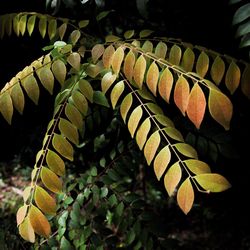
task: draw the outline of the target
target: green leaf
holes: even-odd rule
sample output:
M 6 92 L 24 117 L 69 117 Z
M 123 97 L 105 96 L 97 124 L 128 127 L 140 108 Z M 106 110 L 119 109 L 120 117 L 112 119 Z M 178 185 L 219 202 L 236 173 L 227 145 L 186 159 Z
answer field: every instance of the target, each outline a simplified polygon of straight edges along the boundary
M 24 107 L 25 103 L 25 100 L 23 92 L 19 83 L 15 84 L 11 89 L 11 98 L 14 106 L 21 115 L 23 112 Z
M 143 113 L 141 106 L 139 106 L 135 108 L 132 112 L 129 118 L 128 123 L 128 129 L 130 133 L 132 138 L 134 137 L 134 134 L 138 126 L 138 125 Z
M 80 64 L 81 58 L 79 54 L 80 53 L 74 52 L 73 52 L 67 57 L 67 61 L 72 67 L 78 71 L 79 69 L 80 71 Z
M 39 70 L 39 74 L 38 75 L 41 82 L 44 87 L 51 95 L 53 94 L 54 82 L 54 76 L 52 72 L 49 67 L 43 67 L 43 68 Z
M 194 199 L 194 191 L 191 183 L 190 178 L 187 178 L 181 185 L 179 189 L 178 188 L 177 196 L 177 200 L 178 204 L 182 211 L 186 214 L 190 211 L 193 205 Z
M 174 145 L 174 146 L 179 152 L 187 157 L 192 158 L 193 158 L 197 159 L 198 157 L 196 150 L 191 146 L 189 144 L 183 143 L 177 143 L 175 144 Z
M 49 149 L 48 150 L 46 156 L 46 162 L 49 168 L 55 173 L 60 176 L 63 176 L 65 173 L 65 164 L 63 160 L 62 160 L 60 156 L 53 151 Z
M 78 24 L 79 28 L 84 28 L 89 24 L 89 20 L 82 20 L 78 22 Z
M 96 63 L 99 58 L 103 55 L 105 49 L 103 44 L 97 44 L 92 48 L 91 52 L 93 63 Z
M 197 60 L 196 66 L 196 70 L 197 74 L 201 76 L 201 77 L 205 77 L 206 74 L 208 70 L 209 66 L 209 59 L 208 55 L 204 52 L 202 51 L 199 56 Z
M 96 17 L 96 20 L 99 21 L 106 17 L 109 13 L 113 11 L 114 10 L 111 10 L 107 11 L 103 11 L 99 13 Z
M 0 111 L 2 114 L 5 120 L 10 124 L 11 124 L 13 113 L 13 105 L 12 100 L 9 93 L 7 91 L 0 95 Z
M 152 161 L 155 156 L 157 150 L 159 146 L 161 138 L 160 139 L 159 131 L 155 131 L 149 138 L 147 141 L 145 145 L 144 152 L 145 157 L 148 165 L 150 165 Z
M 225 79 L 225 83 L 231 94 L 233 94 L 238 87 L 240 83 L 241 72 L 239 67 L 233 60 L 230 64 L 228 69 L 226 73 Z
M 176 162 L 171 166 L 165 175 L 164 179 L 164 183 L 166 190 L 167 191 L 169 196 L 172 196 L 174 194 L 175 190 L 181 179 L 182 175 L 182 174 L 179 162 Z
M 114 49 L 113 45 L 109 45 L 105 50 L 103 54 L 102 59 L 104 67 L 108 69 L 109 67 L 110 69 L 111 65 L 114 53 L 115 53 L 115 49 Z
M 212 79 L 213 80 L 215 84 L 219 85 L 220 81 L 221 82 L 225 72 L 225 64 L 223 60 L 222 60 L 220 56 L 217 56 L 214 61 L 211 68 L 211 73 L 210 71 Z
M 210 192 L 221 192 L 226 190 L 231 187 L 231 184 L 222 176 L 218 174 L 214 173 L 207 173 L 203 174 L 200 174 L 194 177 L 194 178 L 198 183 L 201 187 Z
M 60 249 L 63 250 L 72 250 L 73 248 L 69 241 L 64 237 L 66 236 L 62 236 L 60 243 Z
M 62 156 L 71 161 L 73 161 L 73 155 L 74 151 L 72 145 L 61 135 L 54 133 L 52 141 L 52 144 L 56 151 L 60 153 Z
M 73 124 L 81 131 L 83 127 L 83 117 L 79 110 L 72 104 L 68 103 L 67 104 L 65 108 L 65 113 L 67 117 L 72 123 Z
M 48 29 L 48 33 L 50 41 L 51 40 L 55 37 L 57 29 L 57 23 L 56 19 L 53 19 L 49 20 Z
M 101 84 L 102 92 L 105 94 L 112 85 L 116 79 L 116 75 L 114 74 L 111 73 L 113 72 L 108 72 L 102 77 Z
M 139 36 L 140 38 L 144 38 L 150 36 L 154 31 L 149 29 L 145 29 L 141 31 L 140 30 Z
M 35 77 L 32 75 L 30 75 L 22 79 L 21 80 L 21 84 L 24 88 L 26 92 L 29 97 L 36 105 L 38 104 L 40 91 Z
M 28 32 L 30 36 L 31 36 L 31 35 L 33 32 L 35 26 L 36 16 L 37 15 L 33 15 L 28 18 L 27 27 Z
M 187 72 L 191 72 L 193 68 L 195 59 L 195 55 L 192 49 L 188 48 L 187 48 L 184 53 L 182 59 L 181 63 L 181 67 Z
M 117 36 L 113 35 L 107 35 L 105 38 L 105 42 L 109 43 L 116 42 L 120 40 L 121 40 L 121 38 Z
M 125 39 L 129 39 L 133 37 L 135 32 L 134 30 L 126 30 L 128 31 L 124 32 L 124 37 Z
M 182 135 L 176 128 L 172 127 L 166 127 L 168 128 L 164 128 L 163 130 L 168 136 L 177 141 L 185 142 L 184 141 L 184 139 Z
M 180 63 L 182 53 L 181 49 L 178 45 L 174 44 L 171 48 L 169 54 L 169 62 L 174 65 L 177 65 L 177 67 Z
M 39 26 L 39 31 L 42 37 L 43 38 L 44 38 L 46 34 L 47 24 L 47 18 L 43 16 L 41 16 L 38 24 Z
M 155 48 L 155 50 L 154 54 L 158 57 L 164 59 L 166 58 L 167 48 L 167 47 L 166 43 L 162 42 L 159 42 Z
M 73 143 L 76 145 L 80 144 L 79 143 L 79 135 L 76 126 L 71 123 L 67 120 L 63 118 L 60 118 L 59 123 L 59 129 L 62 134 L 63 135 L 67 138 Z
M 156 176 L 159 181 L 165 171 L 170 161 L 171 157 L 171 153 L 169 149 L 169 146 L 165 146 L 157 155 L 155 158 L 154 163 L 154 171 Z
M 43 183 L 46 187 L 47 188 L 51 191 L 55 193 L 61 193 L 62 189 L 62 182 L 54 172 L 53 172 L 49 169 L 45 167 L 42 167 L 41 174 L 41 179 Z
M 110 107 L 107 99 L 103 92 L 99 91 L 95 91 L 93 97 L 93 102 L 102 106 L 106 107 Z
M 234 25 L 238 24 L 242 22 L 248 18 L 250 17 L 250 3 L 248 3 L 243 5 L 239 8 L 238 8 L 233 17 L 233 23 L 232 21 L 233 25 Z
M 90 83 L 86 80 L 84 79 L 80 79 L 78 85 L 81 92 L 88 100 L 88 101 L 92 103 L 93 101 L 93 96 L 94 92 L 92 87 Z

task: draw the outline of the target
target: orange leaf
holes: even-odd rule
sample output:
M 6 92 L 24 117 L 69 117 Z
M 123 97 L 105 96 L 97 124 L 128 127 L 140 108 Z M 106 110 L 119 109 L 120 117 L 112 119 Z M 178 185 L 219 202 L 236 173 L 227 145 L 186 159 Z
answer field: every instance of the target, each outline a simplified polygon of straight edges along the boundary
M 191 182 L 189 178 L 187 178 L 181 185 L 179 189 L 178 188 L 177 197 L 177 201 L 179 206 L 186 215 L 191 209 L 194 201 L 194 191 Z
M 157 86 L 159 75 L 159 70 L 157 65 L 154 61 L 150 66 L 148 70 L 146 78 L 146 82 L 150 90 L 154 95 L 155 96 L 156 96 Z
M 186 79 L 182 76 L 180 76 L 176 83 L 176 85 L 174 91 L 174 100 L 176 105 L 180 110 L 182 113 L 184 117 L 185 115 L 186 109 L 187 109 L 189 93 L 190 92 L 189 85 Z
M 47 219 L 44 215 L 38 208 L 33 205 L 31 205 L 29 212 L 29 216 L 30 222 L 35 232 L 36 233 L 41 236 L 48 238 L 51 233 L 51 228 L 49 223 Z
M 168 68 L 165 68 L 163 72 L 161 73 L 158 86 L 158 89 L 161 96 L 167 103 L 169 103 L 170 97 L 171 92 L 173 84 L 173 76 L 171 72 Z
M 190 120 L 193 122 L 197 129 L 199 129 L 205 113 L 206 105 L 206 101 L 205 96 L 201 88 L 200 88 L 199 84 L 196 83 L 193 87 L 190 93 L 188 101 L 187 110 L 187 114 Z
M 230 122 L 232 117 L 233 111 L 233 106 L 231 102 L 227 96 L 220 92 L 214 89 L 210 89 L 208 103 L 209 110 L 212 117 L 220 124 L 226 129 L 224 130 L 229 130 L 230 126 Z
M 135 64 L 134 70 L 133 74 L 135 82 L 140 89 L 142 88 L 142 85 L 144 80 L 144 76 L 146 69 L 146 61 L 143 55 L 141 55 L 137 60 Z
M 164 180 L 164 184 L 169 196 L 171 196 L 173 195 L 175 190 L 181 179 L 182 174 L 181 169 L 179 163 L 180 162 L 177 162 L 171 166 L 165 175 Z

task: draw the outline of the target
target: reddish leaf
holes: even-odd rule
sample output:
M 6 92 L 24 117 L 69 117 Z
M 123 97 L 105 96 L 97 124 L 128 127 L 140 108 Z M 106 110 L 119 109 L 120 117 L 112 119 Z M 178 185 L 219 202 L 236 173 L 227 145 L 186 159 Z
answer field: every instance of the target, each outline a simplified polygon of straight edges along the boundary
M 171 92 L 173 84 L 173 76 L 171 72 L 168 68 L 165 68 L 163 72 L 161 73 L 158 86 L 158 89 L 161 96 L 167 103 L 169 103 L 170 97 Z

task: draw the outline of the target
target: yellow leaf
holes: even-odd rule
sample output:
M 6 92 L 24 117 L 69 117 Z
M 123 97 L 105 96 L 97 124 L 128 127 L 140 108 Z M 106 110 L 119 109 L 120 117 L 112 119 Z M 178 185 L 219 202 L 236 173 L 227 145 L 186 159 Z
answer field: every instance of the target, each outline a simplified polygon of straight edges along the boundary
M 211 192 L 221 192 L 226 190 L 231 187 L 231 184 L 222 176 L 218 174 L 214 173 L 203 173 L 205 174 L 200 174 L 195 176 L 194 178 L 203 189 L 208 191 Z
M 138 130 L 136 134 L 136 141 L 140 149 L 141 150 L 142 150 L 145 143 L 147 139 L 147 137 L 151 127 L 151 123 L 150 118 L 147 118 L 141 125 Z
M 102 92 L 105 93 L 108 91 L 108 90 L 112 85 L 116 79 L 116 75 L 114 74 L 111 73 L 113 72 L 108 72 L 102 77 L 101 84 Z
M 36 186 L 35 189 L 34 199 L 39 209 L 46 214 L 53 215 L 57 214 L 56 213 L 56 204 L 55 199 L 50 196 L 44 189 L 38 186 Z
M 150 66 L 147 73 L 146 80 L 147 85 L 152 93 L 153 93 L 155 97 L 156 95 L 157 87 L 159 75 L 159 70 L 157 65 L 154 61 Z
M 102 57 L 103 64 L 105 68 L 110 68 L 111 66 L 112 61 L 114 53 L 115 53 L 115 49 L 114 49 L 113 45 L 109 45 L 105 50 Z
M 37 105 L 39 100 L 40 91 L 36 80 L 34 76 L 32 75 L 30 75 L 21 80 L 21 84 L 24 88 L 27 94 L 32 101 Z
M 133 37 L 135 32 L 133 31 L 135 30 L 127 30 L 124 34 L 124 38 L 127 39 L 129 39 Z
M 208 70 L 209 66 L 209 58 L 207 54 L 206 53 L 202 51 L 199 56 L 196 64 L 196 70 L 197 74 L 201 76 L 201 77 L 205 77 L 206 74 Z
M 155 156 L 157 150 L 159 146 L 161 138 L 160 139 L 159 131 L 155 131 L 149 138 L 146 143 L 144 149 L 144 154 L 148 165 L 150 165 L 152 161 Z
M 80 53 L 74 52 L 72 52 L 67 58 L 67 62 L 75 69 L 78 71 L 80 68 L 80 64 L 81 58 L 79 54 Z
M 165 146 L 157 155 L 155 158 L 154 163 L 154 171 L 156 176 L 159 181 L 165 171 L 169 163 L 171 158 L 171 154 L 168 146 Z
M 81 131 L 83 127 L 83 117 L 79 110 L 72 104 L 68 103 L 67 104 L 65 108 L 65 114 L 68 119 Z
M 13 103 L 14 106 L 21 115 L 23 112 L 24 107 L 25 103 L 25 100 L 24 95 L 19 83 L 15 84 L 11 89 L 11 96 Z
M 7 91 L 0 95 L 0 111 L 2 114 L 5 120 L 10 124 L 11 124 L 13 113 L 13 105 L 12 100 L 9 93 Z
M 19 21 L 19 30 L 22 36 L 23 35 L 24 35 L 26 28 L 27 19 L 27 15 L 22 15 Z
M 229 130 L 230 126 L 230 122 L 232 117 L 233 111 L 233 106 L 231 102 L 227 96 L 220 92 L 216 90 L 212 89 L 210 89 L 208 103 L 209 110 L 212 117 L 220 124 L 226 129 L 224 130 Z
M 21 224 L 24 220 L 26 215 L 28 206 L 26 204 L 22 206 L 18 209 L 18 210 L 16 214 L 16 216 L 17 226 Z
M 182 211 L 186 214 L 190 211 L 193 205 L 194 199 L 194 191 L 191 183 L 189 178 L 187 178 L 181 185 L 179 189 L 178 188 L 177 196 L 177 200 L 178 204 Z
M 226 73 L 225 79 L 225 83 L 231 94 L 233 94 L 238 87 L 240 83 L 241 72 L 238 65 L 233 61 L 230 64 L 228 69 Z
M 75 45 L 81 36 L 81 32 L 78 30 L 73 30 L 70 35 L 70 39 L 72 44 Z
M 62 41 L 65 34 L 67 27 L 67 23 L 63 23 L 58 29 L 59 36 Z
M 180 63 L 181 58 L 182 54 L 181 48 L 178 45 L 174 44 L 171 48 L 169 54 L 169 62 L 174 65 L 177 65 L 177 67 Z
M 91 52 L 93 63 L 95 64 L 99 58 L 103 55 L 105 49 L 103 45 L 104 44 L 97 44 L 92 48 Z
M 177 143 L 173 145 L 175 146 L 175 148 L 182 154 L 186 156 L 186 157 L 193 158 L 197 159 L 198 157 L 196 150 L 191 146 L 189 144 L 183 143 Z
M 110 97 L 113 109 L 114 109 L 118 101 L 124 90 L 124 81 L 119 81 L 114 87 L 111 92 L 111 93 Z
M 53 94 L 54 82 L 54 76 L 52 72 L 49 67 L 43 67 L 40 71 L 39 69 L 39 73 L 38 75 L 41 82 L 44 87 L 51 95 Z
M 165 175 L 164 179 L 164 183 L 166 190 L 167 191 L 169 196 L 172 196 L 174 193 L 176 188 L 180 181 L 182 176 L 182 172 L 178 161 L 171 166 Z
M 213 81 L 215 84 L 219 85 L 222 80 L 223 77 L 225 72 L 225 64 L 223 60 L 222 60 L 220 56 L 217 56 L 214 61 L 212 65 L 210 73 Z
M 186 108 L 187 110 L 188 101 L 190 90 L 188 81 L 181 75 L 178 79 L 175 86 L 174 93 L 174 100 L 176 105 L 182 113 L 184 117 L 185 116 Z
M 206 106 L 206 101 L 205 96 L 201 88 L 198 83 L 194 83 L 196 84 L 193 86 L 191 91 L 189 95 L 188 101 L 187 110 L 186 110 L 188 118 L 192 121 L 196 128 L 199 129 L 202 121 L 204 117 Z
M 73 91 L 72 95 L 69 99 L 69 101 L 73 103 L 76 107 L 83 115 L 84 116 L 86 116 L 88 111 L 88 103 L 86 98 L 85 97 L 80 91 L 76 90 L 74 91 Z
M 65 164 L 63 160 L 62 160 L 60 156 L 53 151 L 49 149 L 48 150 L 46 156 L 46 161 L 49 168 L 55 173 L 60 176 L 63 176 L 65 173 Z
M 63 118 L 60 118 L 59 123 L 59 129 L 62 134 L 63 135 L 67 138 L 73 143 L 76 145 L 80 144 L 79 143 L 79 135 L 76 126 L 72 124 L 72 123 L 67 120 Z
M 164 100 L 168 103 L 169 103 L 170 97 L 171 92 L 173 84 L 173 76 L 171 72 L 168 68 L 165 68 L 163 72 L 161 73 L 158 86 L 159 93 Z
M 135 62 L 135 56 L 132 50 L 130 50 L 128 54 L 126 56 L 124 60 L 124 62 L 123 71 L 126 77 L 130 82 L 132 81 L 134 68 Z
M 29 186 L 25 188 L 22 195 L 23 197 L 24 203 L 26 203 L 30 196 L 32 190 L 33 189 Z
M 167 47 L 166 43 L 160 42 L 159 42 L 156 47 L 155 50 L 154 54 L 158 57 L 164 59 L 166 58 L 167 48 Z
M 67 70 L 65 65 L 60 59 L 56 59 L 58 60 L 55 60 L 52 64 L 51 68 L 54 75 L 57 80 L 61 85 L 62 86 L 64 84 L 66 76 Z
M 195 59 L 195 55 L 192 49 L 188 48 L 187 48 L 184 53 L 183 56 L 181 63 L 181 67 L 187 72 L 191 72 L 193 68 Z
M 38 208 L 33 205 L 31 205 L 29 212 L 29 216 L 30 222 L 35 232 L 36 233 L 41 236 L 48 238 L 50 236 L 51 232 L 51 228 L 49 223 L 47 219 L 44 215 Z
M 79 82 L 79 88 L 81 92 L 88 100 L 88 101 L 92 103 L 93 101 L 93 96 L 94 92 L 92 87 L 90 83 L 86 80 L 84 79 L 80 79 Z
M 62 156 L 71 161 L 73 161 L 73 153 L 74 151 L 72 145 L 61 135 L 57 135 L 59 134 L 54 133 L 52 141 L 52 144 L 56 151 L 60 153 Z
M 123 61 L 124 57 L 124 49 L 122 47 L 118 47 L 114 54 L 113 53 L 113 57 L 111 65 L 113 70 L 117 76 L 120 71 L 121 65 Z
M 47 18 L 43 16 L 41 16 L 39 22 L 39 31 L 42 37 L 43 38 L 44 38 L 46 34 L 47 24 Z
M 62 189 L 62 182 L 54 172 L 53 172 L 49 169 L 45 167 L 42 167 L 41 174 L 41 179 L 46 188 L 47 188 L 51 191 L 55 193 L 61 193 Z
M 37 15 L 33 15 L 28 18 L 27 27 L 28 32 L 30 36 L 31 36 L 31 35 L 33 32 L 35 26 L 36 16 Z
M 210 173 L 211 171 L 210 167 L 204 162 L 203 162 L 199 160 L 193 159 L 189 159 L 184 161 L 183 161 L 187 167 L 190 171 L 197 175 L 199 174 Z
M 146 61 L 143 55 L 141 55 L 137 60 L 135 64 L 133 73 L 133 77 L 135 81 L 135 82 L 140 89 L 142 88 L 142 85 L 144 80 L 144 76 L 146 69 Z
M 48 33 L 50 41 L 52 39 L 53 39 L 56 34 L 57 28 L 57 23 L 56 19 L 52 19 L 50 21 L 49 19 L 48 29 Z
M 138 126 L 140 120 L 142 116 L 142 110 L 141 106 L 139 106 L 135 108 L 132 112 L 129 118 L 128 123 L 128 129 L 130 133 L 132 138 L 134 137 L 134 134 Z
M 126 121 L 127 114 L 132 104 L 133 100 L 132 94 L 130 92 L 123 100 L 120 107 L 120 112 L 124 122 Z
M 19 233 L 23 239 L 32 243 L 36 242 L 35 241 L 35 235 L 34 230 L 30 222 L 30 221 L 29 217 L 26 217 L 23 222 L 19 225 Z

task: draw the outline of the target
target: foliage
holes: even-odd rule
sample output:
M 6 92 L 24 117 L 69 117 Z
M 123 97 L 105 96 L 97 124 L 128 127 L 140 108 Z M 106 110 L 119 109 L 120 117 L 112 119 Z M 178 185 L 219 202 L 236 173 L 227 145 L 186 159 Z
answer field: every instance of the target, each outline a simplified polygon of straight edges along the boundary
M 209 165 L 198 158 L 198 154 L 195 147 L 188 143 L 178 125 L 172 118 L 181 117 L 197 131 L 208 124 L 212 124 L 228 132 L 233 115 L 233 97 L 238 94 L 244 98 L 250 98 L 249 80 L 250 68 L 248 63 L 199 46 L 194 46 L 177 39 L 161 37 L 152 37 L 153 31 L 145 29 L 139 32 L 128 30 L 121 37 L 116 34 L 107 35 L 104 41 L 86 34 L 85 30 L 89 23 L 88 19 L 78 21 L 32 12 L 23 12 L 4 15 L 0 17 L 0 34 L 3 39 L 5 35 L 30 36 L 37 32 L 52 42 L 43 49 L 48 53 L 31 63 L 10 80 L 1 90 L 0 99 L 0 111 L 4 119 L 11 125 L 15 111 L 22 115 L 28 98 L 37 106 L 44 88 L 51 96 L 56 92 L 52 118 L 49 123 L 31 175 L 31 184 L 24 189 L 23 196 L 24 204 L 17 210 L 17 222 L 20 235 L 27 241 L 41 245 L 48 241 L 48 245 L 53 249 L 59 245 L 61 249 L 84 249 L 88 246 L 94 249 L 104 249 L 109 246 L 114 247 L 127 247 L 152 249 L 160 239 L 163 233 L 157 224 L 153 231 L 150 227 L 156 216 L 153 211 L 147 211 L 147 205 L 154 211 L 154 205 L 165 209 L 167 202 L 163 193 L 158 191 L 156 182 L 149 178 L 145 184 L 143 165 L 151 165 L 158 181 L 161 181 L 169 196 L 176 197 L 176 202 L 185 214 L 189 213 L 193 205 L 196 193 L 222 192 L 231 186 L 227 179 L 218 173 L 213 173 Z M 72 170 L 79 164 L 86 169 L 80 172 L 79 177 L 70 179 Z M 170 246 L 173 242 L 162 240 L 161 246 Z M 36 241 L 36 234 L 42 237 Z M 128 134 L 123 128 L 127 126 Z

